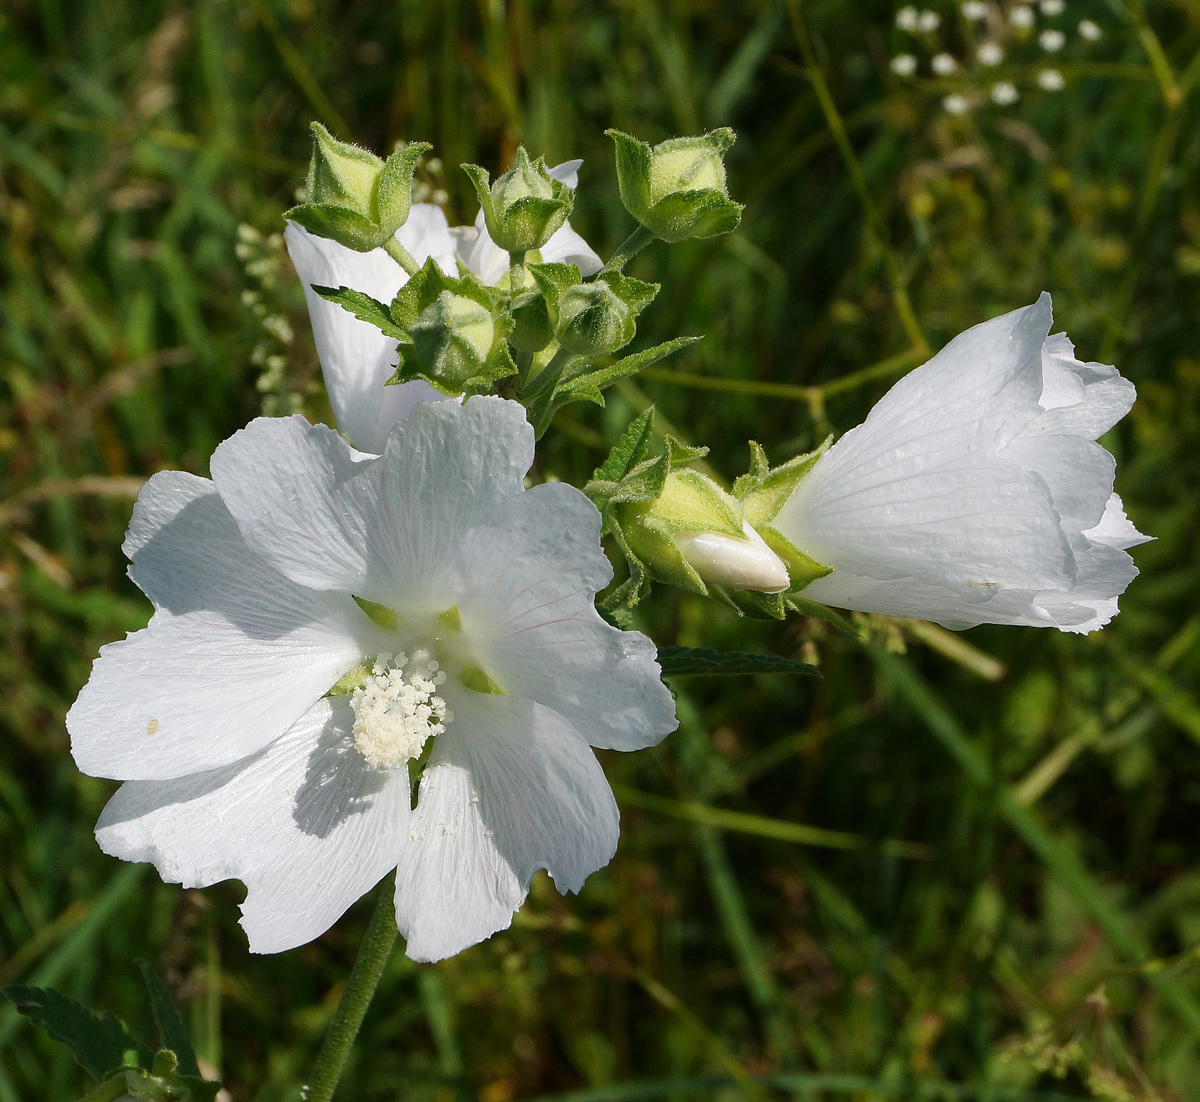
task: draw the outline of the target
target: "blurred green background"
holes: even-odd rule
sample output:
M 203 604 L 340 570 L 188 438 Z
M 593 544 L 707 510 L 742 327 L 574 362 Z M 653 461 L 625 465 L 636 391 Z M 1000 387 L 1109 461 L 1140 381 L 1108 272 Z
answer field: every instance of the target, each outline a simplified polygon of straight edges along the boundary
M 855 424 L 891 381 L 961 329 L 1048 291 L 1082 358 L 1115 362 L 1140 390 L 1134 413 L 1106 438 L 1131 519 L 1159 540 L 1135 553 L 1142 570 L 1112 628 L 1086 639 L 1030 629 L 980 628 L 959 637 L 916 623 L 857 617 L 853 639 L 816 620 L 748 622 L 699 599 L 661 591 L 639 611 L 658 642 L 764 650 L 819 661 L 824 679 L 677 680 L 682 728 L 655 752 L 604 756 L 624 812 L 618 857 L 566 901 L 540 876 L 512 929 L 436 967 L 392 959 L 339 1098 L 499 1102 L 540 1098 L 1007 1098 L 1200 1099 L 1200 579 L 1195 568 L 1200 502 L 1200 111 L 1200 2 L 1045 1 L 1014 22 L 1011 2 L 988 4 L 1000 65 L 975 60 L 984 27 L 944 1 L 910 34 L 887 2 L 731 0 L 5 0 L 0 7 L 0 632 L 0 981 L 53 985 L 147 1028 L 134 957 L 151 959 L 185 1009 L 201 1053 L 237 1102 L 296 1100 L 366 923 L 366 900 L 316 943 L 275 958 L 250 957 L 237 922 L 238 883 L 188 893 L 99 853 L 90 829 L 113 785 L 78 775 L 62 720 L 100 645 L 146 623 L 149 605 L 125 578 L 120 542 L 139 481 L 162 467 L 205 473 L 213 446 L 259 412 L 328 416 L 300 289 L 275 236 L 304 176 L 310 119 L 384 153 L 400 138 L 434 143 L 421 188 L 463 223 L 476 213 L 460 160 L 502 171 L 519 141 L 551 162 L 585 157 L 573 224 L 605 255 L 632 227 L 617 198 L 608 125 L 650 140 L 732 124 L 740 137 L 728 160 L 732 195 L 748 204 L 741 230 L 727 238 L 647 249 L 629 269 L 666 287 L 642 321 L 638 347 L 686 332 L 706 337 L 598 409 L 571 406 L 547 437 L 537 473 L 580 483 L 648 400 L 729 479 L 745 469 L 749 437 L 779 461 Z M 76 1099 L 87 1087 L 70 1056 L 0 1008 L 0 1102 Z

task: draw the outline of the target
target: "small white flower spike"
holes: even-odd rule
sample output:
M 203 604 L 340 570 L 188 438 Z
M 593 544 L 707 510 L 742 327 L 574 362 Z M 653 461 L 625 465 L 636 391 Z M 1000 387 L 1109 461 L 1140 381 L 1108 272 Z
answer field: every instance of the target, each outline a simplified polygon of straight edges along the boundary
M 1033 26 L 1035 19 L 1035 15 L 1032 9 L 1025 5 L 1019 5 L 1010 10 L 1009 19 L 1013 26 L 1021 29 L 1025 29 Z
M 1078 26 L 1078 31 L 1081 37 L 1089 41 L 1098 41 L 1102 36 L 1102 31 L 1099 25 L 1090 20 L 1082 20 Z
M 1034 304 L 971 328 L 894 386 L 861 424 L 832 446 L 801 481 L 774 521 L 779 531 L 801 550 L 833 570 L 804 589 L 804 596 L 832 605 L 868 612 L 931 619 L 953 629 L 988 623 L 1051 626 L 1074 633 L 1098 630 L 1117 613 L 1117 599 L 1138 572 L 1124 549 L 1146 540 L 1129 522 L 1113 489 L 1115 461 L 1095 440 L 1130 410 L 1135 387 L 1107 365 L 1080 362 L 1065 335 L 1047 336 L 1051 323 L 1051 299 L 1045 294 Z
M 939 53 L 932 58 L 931 67 L 936 74 L 945 76 L 955 72 L 958 66 L 954 58 L 949 53 Z
M 905 77 L 911 76 L 916 72 L 918 65 L 916 57 L 910 54 L 900 54 L 891 59 L 890 66 L 891 70 L 898 75 Z
M 1051 29 L 1042 32 L 1039 37 L 1039 43 L 1043 50 L 1047 52 L 1056 52 L 1062 48 L 1065 44 L 1066 39 L 1064 33 L 1058 30 Z
M 988 4 L 982 0 L 966 0 L 960 7 L 965 18 L 974 21 L 986 19 L 988 14 Z
M 964 115 L 970 108 L 970 103 L 966 97 L 960 94 L 952 94 L 943 98 L 942 103 L 943 109 L 950 114 L 957 115 Z
M 1065 9 L 1065 0 L 1041 0 L 1039 6 L 1042 13 L 1046 16 L 1052 18 L 1061 14 Z
M 991 91 L 991 98 L 998 106 L 1009 106 L 1017 102 L 1019 98 L 1019 92 L 1011 82 L 1003 81 L 994 85 Z
M 1051 69 L 1047 69 L 1040 72 L 1037 79 L 1039 86 L 1045 90 L 1050 91 L 1061 91 L 1065 86 L 1065 80 L 1062 74 L 1059 70 Z
M 930 10 L 925 10 L 920 13 L 917 23 L 918 29 L 923 32 L 930 33 L 936 30 L 940 25 L 940 16 L 936 13 Z
M 914 32 L 918 30 L 920 20 L 920 16 L 916 8 L 910 5 L 906 5 L 897 11 L 895 17 L 895 24 L 901 29 L 910 32 Z
M 358 456 L 336 433 L 300 418 L 258 419 L 221 445 L 212 458 L 213 481 L 173 471 L 154 475 L 140 494 L 125 545 L 132 577 L 157 607 L 149 627 L 105 648 L 67 719 L 75 760 L 84 773 L 125 780 L 96 826 L 101 849 L 124 860 L 153 862 L 165 880 L 196 888 L 236 876 L 248 886 L 242 921 L 253 952 L 279 952 L 316 938 L 392 868 L 396 868 L 396 918 L 414 960 L 440 960 L 508 926 L 536 870 L 546 868 L 561 891 L 575 891 L 614 854 L 618 832 L 618 808 L 591 747 L 631 750 L 655 744 L 676 726 L 672 696 L 662 684 L 652 641 L 603 622 L 592 601 L 613 573 L 600 547 L 600 513 L 581 492 L 559 482 L 523 489 L 535 442 L 522 406 L 494 397 L 420 404 L 393 431 L 381 456 Z M 408 770 L 425 763 L 414 808 Z

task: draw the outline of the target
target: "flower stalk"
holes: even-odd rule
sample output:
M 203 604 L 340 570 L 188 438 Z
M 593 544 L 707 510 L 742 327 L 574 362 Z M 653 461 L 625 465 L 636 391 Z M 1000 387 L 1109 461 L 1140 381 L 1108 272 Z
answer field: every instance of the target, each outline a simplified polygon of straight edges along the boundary
M 392 237 L 384 243 L 383 248 L 392 259 L 411 277 L 419 271 L 420 266 L 409 252 L 396 238 Z
M 379 888 L 379 897 L 355 962 L 348 978 L 303 1096 L 306 1102 L 328 1102 L 332 1098 L 355 1040 L 389 957 L 397 935 L 397 929 L 393 898 L 394 886 L 390 875 Z

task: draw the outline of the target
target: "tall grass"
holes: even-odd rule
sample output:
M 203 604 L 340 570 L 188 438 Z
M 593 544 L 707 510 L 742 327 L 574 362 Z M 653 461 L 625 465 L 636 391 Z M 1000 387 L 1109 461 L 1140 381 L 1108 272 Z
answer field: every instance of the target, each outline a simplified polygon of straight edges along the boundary
M 729 180 L 747 215 L 734 236 L 646 250 L 629 269 L 668 288 L 642 320 L 644 345 L 686 332 L 706 338 L 596 411 L 562 414 L 537 474 L 582 480 L 633 413 L 649 402 L 728 479 L 745 469 L 748 437 L 779 461 L 854 425 L 891 381 L 962 328 L 1049 291 L 1083 358 L 1115 362 L 1140 388 L 1135 413 L 1104 441 L 1119 459 L 1118 487 L 1137 526 L 1155 535 L 1116 623 L 1096 637 L 985 627 L 957 637 L 922 624 L 854 617 L 846 631 L 815 616 L 779 624 L 742 620 L 704 600 L 663 591 L 639 611 L 659 642 L 772 651 L 819 660 L 824 678 L 678 679 L 681 730 L 656 751 L 604 759 L 625 813 L 618 857 L 566 901 L 541 877 L 510 930 L 436 967 L 391 960 L 340 1098 L 456 1100 L 694 1098 L 1200 1098 L 1200 576 L 1196 571 L 1200 513 L 1200 10 L 1194 0 L 1075 0 L 1038 24 L 1068 32 L 1060 53 L 1018 40 L 995 70 L 973 62 L 976 27 L 944 2 L 936 42 L 897 29 L 889 3 L 827 0 L 478 0 L 8 0 L 0 11 L 0 455 L 0 846 L 0 980 L 52 984 L 145 1027 L 135 956 L 153 960 L 188 1013 L 200 1054 L 239 1102 L 296 1099 L 370 913 L 366 900 L 316 943 L 275 958 L 250 957 L 236 919 L 240 885 L 187 892 L 99 854 L 90 827 L 113 786 L 77 773 L 62 720 L 100 645 L 146 623 L 149 607 L 125 576 L 120 541 L 139 480 L 168 466 L 204 473 L 213 446 L 260 411 L 328 416 L 299 288 L 274 236 L 303 176 L 311 118 L 380 151 L 401 138 L 435 143 L 420 179 L 460 223 L 475 216 L 461 160 L 502 169 L 519 141 L 553 162 L 585 157 L 574 224 L 604 253 L 631 229 L 617 196 L 606 126 L 654 139 L 726 124 L 738 129 Z M 0 1011 L 0 1102 L 76 1099 L 85 1087 L 70 1059 L 8 1011 Z M 960 61 L 957 74 L 933 76 L 927 60 L 943 48 Z M 1012 81 L 1021 97 L 1003 108 L 987 98 L 996 81 Z M 912 79 L 888 68 L 899 52 L 919 58 Z M 982 101 L 963 115 L 942 106 L 951 93 Z M 1036 84 L 1048 65 L 1066 79 L 1060 92 Z M 1094 43 L 1075 30 L 1085 17 L 1103 31 Z

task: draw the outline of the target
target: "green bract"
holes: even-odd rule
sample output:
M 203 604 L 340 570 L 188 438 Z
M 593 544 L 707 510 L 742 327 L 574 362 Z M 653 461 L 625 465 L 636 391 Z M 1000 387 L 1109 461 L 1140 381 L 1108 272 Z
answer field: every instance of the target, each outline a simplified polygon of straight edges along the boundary
M 317 236 L 330 238 L 352 249 L 365 252 L 383 246 L 407 220 L 411 208 L 412 182 L 418 157 L 432 147 L 426 143 L 409 143 L 396 150 L 384 161 L 361 147 L 336 140 L 321 124 L 313 122 L 314 147 L 307 180 L 307 201 L 287 211 L 286 216 Z
M 817 562 L 798 548 L 773 526 L 774 519 L 800 482 L 833 442 L 830 435 L 819 448 L 772 469 L 761 446 L 751 440 L 751 463 L 749 473 L 738 478 L 733 486 L 733 495 L 741 502 L 746 520 L 787 566 L 791 584 L 789 592 L 797 592 L 819 578 L 831 573 L 832 568 Z
M 511 170 L 489 185 L 489 174 L 479 166 L 467 164 L 461 166 L 474 184 L 483 212 L 488 233 L 497 246 L 512 253 L 524 253 L 542 247 L 565 222 L 573 206 L 574 190 L 549 175 L 541 158 L 531 162 L 523 147 L 519 147 Z
M 742 206 L 728 197 L 723 156 L 736 139 L 732 129 L 722 128 L 702 136 L 671 139 L 653 147 L 623 132 L 611 129 L 606 132 L 616 143 L 616 162 L 621 199 L 629 213 L 643 226 L 667 242 L 715 236 L 732 231 L 740 222 Z
M 564 264 L 543 264 L 532 267 L 533 275 L 544 295 L 555 336 L 562 347 L 572 354 L 591 358 L 608 354 L 625 346 L 636 335 L 636 316 L 653 300 L 660 285 L 637 280 L 612 271 L 602 271 L 594 282 L 582 283 L 578 267 Z

